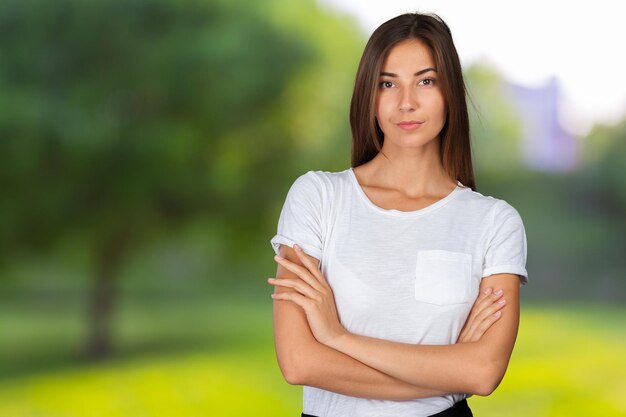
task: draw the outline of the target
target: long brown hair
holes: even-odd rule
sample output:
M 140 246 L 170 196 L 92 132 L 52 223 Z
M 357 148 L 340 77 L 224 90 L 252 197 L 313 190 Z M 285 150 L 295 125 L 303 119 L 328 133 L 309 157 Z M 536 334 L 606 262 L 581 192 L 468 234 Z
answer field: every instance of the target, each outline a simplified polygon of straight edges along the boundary
M 440 152 L 442 165 L 451 179 L 460 181 L 464 185 L 476 190 L 471 156 L 469 122 L 466 100 L 466 92 L 460 63 L 449 27 L 440 17 L 434 14 L 407 13 L 396 17 L 384 23 L 374 31 L 365 48 L 358 67 L 350 110 L 350 121 L 352 132 L 352 167 L 356 167 L 372 160 L 381 149 L 384 142 L 384 135 L 375 118 L 375 103 L 379 78 L 384 60 L 393 46 L 402 41 L 410 39 L 418 39 L 428 47 L 434 59 L 447 111 L 446 120 L 440 134 Z

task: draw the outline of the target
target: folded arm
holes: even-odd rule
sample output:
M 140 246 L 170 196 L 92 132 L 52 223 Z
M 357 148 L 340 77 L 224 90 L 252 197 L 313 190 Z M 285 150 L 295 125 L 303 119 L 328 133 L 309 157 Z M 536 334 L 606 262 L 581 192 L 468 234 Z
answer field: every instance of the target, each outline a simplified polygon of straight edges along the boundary
M 499 274 L 483 279 L 482 286 L 489 285 L 503 289 L 506 294 L 506 305 L 502 311 L 502 316 L 485 334 L 481 339 L 475 342 L 441 346 L 429 345 L 417 345 L 398 343 L 356 335 L 346 332 L 328 340 L 328 345 L 374 368 L 405 382 L 444 391 L 470 393 L 480 395 L 488 395 L 496 389 L 503 377 L 507 367 L 516 337 L 519 323 L 519 276 L 510 274 Z
M 311 386 L 346 395 L 372 399 L 404 400 L 445 395 L 444 391 L 418 387 L 390 376 L 317 341 L 311 332 L 303 309 L 294 303 L 274 302 L 274 328 L 276 352 L 279 366 L 287 382 L 291 384 Z M 280 252 L 282 257 L 296 263 L 301 264 L 294 250 L 282 244 Z M 279 264 L 277 272 L 277 278 L 289 279 L 298 278 L 295 274 Z M 292 292 L 292 289 L 277 287 L 277 292 Z M 317 268 L 319 261 L 314 258 L 308 258 Z
M 506 370 L 515 340 L 519 321 L 519 277 L 512 274 L 499 274 L 482 279 L 481 291 L 487 287 L 501 288 L 506 295 L 506 305 L 496 323 L 490 326 L 483 336 L 473 342 L 439 346 L 405 344 L 351 334 L 339 323 L 331 290 L 321 273 L 306 255 L 297 250 L 295 260 L 293 250 L 289 248 L 291 259 L 278 260 L 279 265 L 293 274 L 294 279 L 271 282 L 281 288 L 292 289 L 296 291 L 280 291 L 272 297 L 278 300 L 293 301 L 289 303 L 275 303 L 277 337 L 276 341 L 279 362 L 285 361 L 285 368 L 289 369 L 287 362 L 297 354 L 299 364 L 311 364 L 314 368 L 311 373 L 299 371 L 299 375 L 315 375 L 321 379 L 301 383 L 317 386 L 317 382 L 324 384 L 326 379 L 337 377 L 337 368 L 328 368 L 328 375 L 320 374 L 319 366 L 325 367 L 324 358 L 317 357 L 311 362 L 300 356 L 313 346 L 317 349 L 322 349 L 315 342 L 332 349 L 327 353 L 334 356 L 338 351 L 348 357 L 346 361 L 357 360 L 352 377 L 367 369 L 381 372 L 380 378 L 391 378 L 395 384 L 405 383 L 419 390 L 433 391 L 440 394 L 420 395 L 427 396 L 458 392 L 488 395 L 497 387 Z M 309 337 L 306 346 L 293 351 L 294 343 L 290 341 L 289 326 L 282 322 L 280 312 L 290 307 L 295 308 L 289 315 L 290 319 L 298 318 L 305 321 L 290 324 L 300 337 Z M 339 388 L 321 387 L 333 391 L 359 396 Z M 372 386 L 373 394 L 380 393 L 380 380 Z M 365 391 L 361 396 L 369 398 L 380 398 Z M 356 369 L 359 364 L 367 367 Z M 355 381 L 344 381 L 349 385 Z M 303 343 L 301 338 L 297 344 Z
M 346 395 L 374 399 L 404 400 L 444 395 L 455 391 L 436 389 L 403 381 L 322 343 L 317 340 L 312 332 L 304 309 L 294 303 L 275 302 L 274 307 L 274 323 L 276 351 L 279 365 L 287 382 L 292 384 L 312 386 Z M 503 305 L 495 303 L 501 295 L 492 295 L 486 290 L 477 300 L 459 338 L 459 342 L 477 341 L 500 317 L 499 312 Z M 310 270 L 315 270 L 321 274 L 318 268 L 319 261 L 289 247 L 282 245 L 280 253 L 286 261 L 286 266 L 279 264 L 276 281 L 283 281 L 291 284 L 300 280 L 295 267 L 303 269 L 305 263 Z M 290 295 L 296 292 L 288 285 L 277 285 L 277 294 Z M 328 310 L 336 312 L 332 295 Z

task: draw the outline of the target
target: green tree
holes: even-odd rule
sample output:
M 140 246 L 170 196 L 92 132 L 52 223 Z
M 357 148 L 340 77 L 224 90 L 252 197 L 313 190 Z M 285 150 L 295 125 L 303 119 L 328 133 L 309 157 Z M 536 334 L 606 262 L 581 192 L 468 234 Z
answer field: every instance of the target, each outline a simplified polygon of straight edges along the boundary
M 626 283 L 624 279 L 626 238 L 626 173 L 623 169 L 626 165 L 626 117 L 622 121 L 612 126 L 602 125 L 595 126 L 582 141 L 583 164 L 573 177 L 567 190 L 569 209 L 575 211 L 581 219 L 582 224 L 587 223 L 595 227 L 583 229 L 579 226 L 580 231 L 589 230 L 586 234 L 581 233 L 586 244 L 580 254 L 585 260 L 587 276 L 594 276 L 594 288 L 600 289 L 602 296 L 607 299 L 616 299 L 623 298 Z
M 0 207 L 0 259 L 6 262 L 19 253 L 40 253 L 54 247 L 63 239 L 73 235 L 84 241 L 93 257 L 93 281 L 90 299 L 90 333 L 86 348 L 93 357 L 107 356 L 111 348 L 111 316 L 116 300 L 117 275 L 128 258 L 145 244 L 174 231 L 197 217 L 215 217 L 231 223 L 254 208 L 249 200 L 247 209 L 240 209 L 241 198 L 229 198 L 245 189 L 240 176 L 271 156 L 290 153 L 279 140 L 289 134 L 286 127 L 265 122 L 296 72 L 314 57 L 306 41 L 282 30 L 253 8 L 224 2 L 152 0 L 61 0 L 53 2 L 30 0 L 10 0 L 0 3 L 0 180 L 3 186 Z M 255 133 L 271 129 L 276 140 L 260 142 Z
M 488 178 L 519 172 L 522 167 L 520 143 L 522 131 L 520 119 L 511 103 L 508 101 L 505 82 L 495 70 L 482 64 L 474 64 L 465 71 L 465 75 L 469 98 L 468 105 L 470 114 L 471 134 L 474 160 L 477 172 Z

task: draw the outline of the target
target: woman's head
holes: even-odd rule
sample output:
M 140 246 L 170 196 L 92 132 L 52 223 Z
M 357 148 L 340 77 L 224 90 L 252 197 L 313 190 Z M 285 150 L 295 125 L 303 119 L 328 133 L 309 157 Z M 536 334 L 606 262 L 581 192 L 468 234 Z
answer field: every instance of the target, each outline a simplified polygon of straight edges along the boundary
M 465 185 L 475 189 L 469 138 L 469 124 L 465 94 L 465 88 L 460 64 L 449 28 L 438 16 L 414 13 L 401 15 L 384 23 L 371 36 L 362 55 L 357 73 L 350 111 L 350 119 L 352 130 L 352 166 L 356 167 L 369 161 L 381 150 L 384 142 L 384 133 L 376 118 L 376 102 L 383 64 L 393 48 L 407 40 L 417 40 L 428 49 L 434 63 L 437 75 L 437 82 L 444 99 L 446 119 L 439 135 L 441 160 L 445 170 L 452 179 L 461 181 Z

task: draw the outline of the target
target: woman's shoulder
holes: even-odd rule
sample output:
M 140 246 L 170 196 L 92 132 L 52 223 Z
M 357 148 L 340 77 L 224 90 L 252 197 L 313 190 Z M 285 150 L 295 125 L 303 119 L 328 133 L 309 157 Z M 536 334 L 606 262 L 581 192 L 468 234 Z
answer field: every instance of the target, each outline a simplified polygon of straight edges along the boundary
M 460 202 L 467 208 L 471 210 L 479 211 L 492 218 L 497 217 L 507 217 L 512 216 L 519 217 L 519 213 L 509 202 L 504 199 L 489 195 L 486 195 L 470 188 L 465 188 L 463 193 L 461 193 Z
M 475 191 L 468 187 L 464 187 L 459 195 L 458 202 L 463 205 L 467 209 L 472 209 L 486 212 L 507 214 L 508 215 L 515 214 L 519 215 L 516 209 L 507 201 L 501 198 L 494 196 L 485 194 Z
M 348 169 L 341 171 L 310 170 L 302 174 L 295 180 L 294 185 L 299 187 L 312 189 L 320 191 L 324 190 L 329 192 L 335 189 L 341 183 L 349 181 L 350 171 L 350 167 Z

